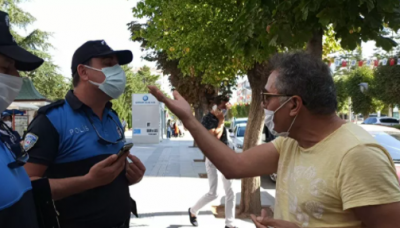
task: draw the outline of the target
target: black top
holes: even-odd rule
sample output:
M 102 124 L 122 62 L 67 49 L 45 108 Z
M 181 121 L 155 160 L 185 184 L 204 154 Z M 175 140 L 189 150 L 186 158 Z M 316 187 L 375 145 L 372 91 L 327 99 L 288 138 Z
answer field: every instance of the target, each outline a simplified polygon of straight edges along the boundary
M 202 120 L 202 124 L 207 130 L 216 129 L 218 126 L 219 121 L 217 117 L 211 113 L 208 113 L 208 114 L 204 116 Z M 228 145 L 228 141 L 226 129 L 224 126 L 223 130 L 222 137 L 221 135 L 220 141 L 227 145 Z
M 17 202 L 10 206 L 4 209 L 0 209 L 0 228 L 40 228 L 38 227 L 35 204 L 32 193 L 32 190 L 28 190 L 30 191 L 25 192 L 21 198 Z
M 96 133 L 95 128 L 103 138 L 114 142 L 121 138 L 123 132 L 119 132 L 122 127 L 117 115 L 111 109 L 111 103 L 107 106 L 101 120 L 70 91 L 67 95 L 65 101 L 56 102 L 39 110 L 38 115 L 29 126 L 25 139 L 24 145 L 30 156 L 29 162 L 48 166 L 45 175 L 49 178 L 65 178 L 84 175 L 88 173 L 91 167 L 97 163 L 118 152 L 123 147 L 124 142 L 106 145 L 99 142 L 99 137 Z M 124 170 L 114 181 L 109 184 L 74 195 L 55 202 L 56 207 L 60 214 L 59 218 L 61 227 L 66 228 L 72 227 L 99 228 L 106 228 L 119 226 L 130 219 L 131 204 L 128 183 Z M 30 139 L 28 143 L 26 139 Z

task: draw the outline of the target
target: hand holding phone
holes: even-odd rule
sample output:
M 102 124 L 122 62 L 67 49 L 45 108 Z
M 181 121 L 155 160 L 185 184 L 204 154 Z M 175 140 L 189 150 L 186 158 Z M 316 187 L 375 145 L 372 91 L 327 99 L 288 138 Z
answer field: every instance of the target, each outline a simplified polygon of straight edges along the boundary
M 119 156 L 117 157 L 120 157 L 124 154 L 128 152 L 128 154 L 131 148 L 132 148 L 134 144 L 132 143 L 127 143 L 127 145 L 126 143 L 120 151 L 119 151 L 117 155 Z

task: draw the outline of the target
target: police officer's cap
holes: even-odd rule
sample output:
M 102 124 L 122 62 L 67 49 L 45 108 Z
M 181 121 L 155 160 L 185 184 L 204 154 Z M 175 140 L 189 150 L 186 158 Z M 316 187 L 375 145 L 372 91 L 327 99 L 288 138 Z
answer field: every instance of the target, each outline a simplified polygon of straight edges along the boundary
M 16 69 L 20 71 L 30 71 L 34 70 L 43 64 L 44 60 L 34 55 L 20 47 L 17 44 L 10 32 L 10 19 L 7 13 L 0 11 L 0 54 L 8 57 L 14 60 Z
M 11 116 L 11 114 L 7 112 L 3 112 L 2 114 L 1 112 L 1 117 L 3 118 L 9 116 Z
M 73 56 L 71 69 L 73 74 L 75 74 L 77 70 L 78 64 L 83 64 L 93 58 L 109 56 L 115 54 L 117 57 L 120 65 L 125 65 L 130 63 L 133 59 L 133 55 L 131 51 L 127 50 L 115 51 L 108 46 L 104 40 L 97 40 L 95 41 L 89 41 L 84 44 L 76 50 Z

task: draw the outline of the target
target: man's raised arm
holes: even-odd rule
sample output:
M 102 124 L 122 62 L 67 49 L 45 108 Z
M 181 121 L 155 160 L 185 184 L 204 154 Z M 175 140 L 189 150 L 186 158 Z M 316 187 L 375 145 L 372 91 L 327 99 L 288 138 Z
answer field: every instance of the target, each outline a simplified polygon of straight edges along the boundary
M 238 154 L 231 149 L 211 134 L 196 119 L 192 114 L 191 106 L 181 96 L 176 90 L 174 93 L 175 100 L 170 99 L 165 97 L 156 87 L 150 86 L 149 88 L 152 94 L 160 101 L 165 103 L 168 108 L 180 118 L 193 137 L 200 149 L 204 154 L 217 168 L 227 179 L 234 179 L 258 176 L 271 174 L 277 171 L 279 157 L 279 153 L 272 143 L 264 144 L 250 149 L 242 153 Z

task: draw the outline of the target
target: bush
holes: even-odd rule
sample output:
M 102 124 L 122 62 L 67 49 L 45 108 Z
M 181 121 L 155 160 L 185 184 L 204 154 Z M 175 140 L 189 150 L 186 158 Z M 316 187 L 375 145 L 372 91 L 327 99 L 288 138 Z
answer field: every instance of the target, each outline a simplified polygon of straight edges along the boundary
M 236 104 L 238 105 L 233 105 L 229 111 L 228 116 L 230 118 L 234 118 L 232 117 L 239 118 L 244 118 L 249 116 L 250 106 L 249 104 Z
M 400 130 L 400 125 L 394 125 L 396 126 L 392 126 L 392 127 Z
M 231 122 L 229 121 L 227 121 L 224 123 L 226 128 L 230 128 L 231 126 Z

